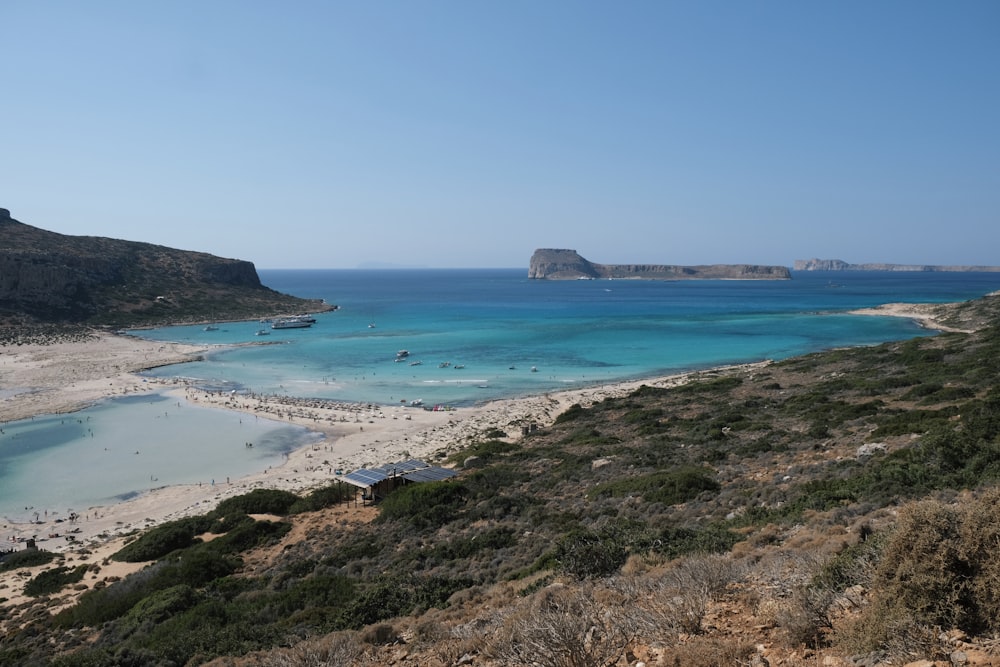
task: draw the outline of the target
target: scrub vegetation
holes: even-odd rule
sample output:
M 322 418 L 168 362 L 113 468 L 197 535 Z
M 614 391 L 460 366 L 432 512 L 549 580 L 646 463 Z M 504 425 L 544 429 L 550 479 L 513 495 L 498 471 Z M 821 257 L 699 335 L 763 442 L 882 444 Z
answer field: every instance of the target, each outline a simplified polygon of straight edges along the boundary
M 461 468 L 458 479 L 403 487 L 381 501 L 368 520 L 345 520 L 363 514 L 336 485 L 304 495 L 261 491 L 227 501 L 210 514 L 167 523 L 136 536 L 114 558 L 149 565 L 108 586 L 83 592 L 70 606 L 43 605 L 72 583 L 73 569 L 54 562 L 30 581 L 40 595 L 34 602 L 1 611 L 0 664 L 109 665 L 182 665 L 240 656 L 244 665 L 383 664 L 404 652 L 414 664 L 451 665 L 467 656 L 477 664 L 610 665 L 635 663 L 698 665 L 747 664 L 762 644 L 785 664 L 821 664 L 823 656 L 862 656 L 856 664 L 941 658 L 1000 632 L 1000 569 L 994 551 L 1000 537 L 1000 350 L 995 296 L 960 307 L 964 321 L 976 314 L 991 323 L 972 334 L 950 333 L 869 347 L 835 350 L 762 366 L 700 373 L 679 387 L 643 386 L 629 395 L 569 409 L 549 425 L 522 436 L 516 425 L 455 446 L 443 462 Z

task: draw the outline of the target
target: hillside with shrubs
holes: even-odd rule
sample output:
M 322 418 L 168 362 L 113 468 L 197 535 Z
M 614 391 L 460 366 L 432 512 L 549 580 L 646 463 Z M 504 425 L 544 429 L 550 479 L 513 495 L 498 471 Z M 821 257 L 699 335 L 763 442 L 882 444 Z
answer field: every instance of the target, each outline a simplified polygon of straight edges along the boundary
M 0 606 L 0 665 L 243 665 L 247 666 L 368 665 L 722 666 L 743 665 L 1000 665 L 1000 316 L 1000 297 L 992 296 L 953 308 L 954 321 L 979 326 L 973 333 L 946 333 L 868 347 L 833 350 L 763 365 L 697 373 L 678 388 L 641 387 L 627 396 L 573 407 L 526 436 L 514 425 L 456 444 L 436 462 L 460 470 L 457 479 L 404 486 L 372 508 L 356 507 L 337 484 L 300 495 L 261 490 L 226 501 L 208 515 L 170 522 L 135 536 L 113 559 L 149 564 L 138 572 L 64 602 L 83 573 L 58 557 L 32 579 L 33 602 Z

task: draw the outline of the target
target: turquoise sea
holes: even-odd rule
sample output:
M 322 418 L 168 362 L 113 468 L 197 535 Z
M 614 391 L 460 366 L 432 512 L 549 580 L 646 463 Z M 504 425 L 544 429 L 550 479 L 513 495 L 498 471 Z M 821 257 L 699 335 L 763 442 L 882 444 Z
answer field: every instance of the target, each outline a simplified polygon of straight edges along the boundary
M 946 302 L 972 298 L 1000 288 L 1000 274 L 797 273 L 792 281 L 529 281 L 524 270 L 260 271 L 263 282 L 276 290 L 326 300 L 340 310 L 319 315 L 310 329 L 271 331 L 269 336 L 257 336 L 259 322 L 218 324 L 218 331 L 205 331 L 203 326 L 175 327 L 134 333 L 152 339 L 219 345 L 204 361 L 150 372 L 157 377 L 184 376 L 213 387 L 390 404 L 404 399 L 461 406 L 488 400 L 740 362 L 781 358 L 836 346 L 861 345 L 928 334 L 909 320 L 846 315 L 847 310 L 894 301 Z M 409 350 L 407 361 L 395 362 L 398 350 Z
M 220 323 L 210 332 L 203 325 L 132 331 L 143 338 L 212 345 L 204 361 L 148 371 L 154 377 L 184 377 L 202 387 L 385 404 L 421 399 L 425 404 L 469 405 L 488 400 L 744 362 L 782 358 L 833 347 L 863 345 L 933 334 L 902 318 L 850 316 L 848 310 L 891 302 L 950 302 L 970 299 L 1000 289 L 1000 273 L 933 273 L 795 272 L 792 281 L 528 281 L 525 269 L 480 269 L 472 270 L 260 270 L 262 282 L 275 290 L 338 304 L 339 310 L 318 315 L 316 324 L 308 329 L 271 330 L 259 322 Z M 0 436 L 0 516 L 20 521 L 41 508 L 77 509 L 111 502 L 154 487 L 248 474 L 279 462 L 284 452 L 310 440 L 303 430 L 154 397 L 109 400 L 80 413 L 3 424 Z M 109 472 L 104 449 L 117 463 Z M 395 361 L 401 349 L 410 352 L 405 361 Z

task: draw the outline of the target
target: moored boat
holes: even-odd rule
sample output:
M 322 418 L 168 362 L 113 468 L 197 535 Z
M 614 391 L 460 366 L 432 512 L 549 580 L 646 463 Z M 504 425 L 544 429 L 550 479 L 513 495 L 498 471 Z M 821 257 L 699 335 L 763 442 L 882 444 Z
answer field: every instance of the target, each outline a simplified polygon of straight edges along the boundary
M 288 317 L 276 319 L 271 325 L 271 329 L 282 329 L 303 328 L 307 328 L 312 326 L 314 319 L 309 319 L 298 316 L 291 317 Z

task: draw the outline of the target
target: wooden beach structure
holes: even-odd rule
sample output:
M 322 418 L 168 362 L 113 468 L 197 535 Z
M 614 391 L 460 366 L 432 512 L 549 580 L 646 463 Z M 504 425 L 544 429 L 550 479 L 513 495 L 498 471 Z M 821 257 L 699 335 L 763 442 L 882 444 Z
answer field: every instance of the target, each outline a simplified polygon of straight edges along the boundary
M 376 502 L 398 488 L 410 484 L 445 480 L 457 476 L 457 472 L 450 469 L 434 466 L 416 458 L 371 468 L 362 468 L 337 477 L 338 481 L 354 486 L 361 490 L 363 503 Z

